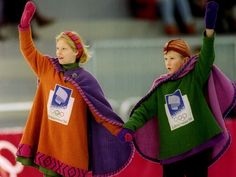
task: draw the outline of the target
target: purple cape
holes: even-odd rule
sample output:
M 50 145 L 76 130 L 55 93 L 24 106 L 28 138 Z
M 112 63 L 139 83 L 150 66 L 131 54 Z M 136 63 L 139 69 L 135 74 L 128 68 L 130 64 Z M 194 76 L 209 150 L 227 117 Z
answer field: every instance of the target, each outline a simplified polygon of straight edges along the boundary
M 207 85 L 206 94 L 209 106 L 210 107 L 215 118 L 221 128 L 222 128 L 223 132 L 220 140 L 208 142 L 195 148 L 190 151 L 180 155 L 167 160 L 159 161 L 157 158 L 159 149 L 158 134 L 158 129 L 157 120 L 158 119 L 154 118 L 149 121 L 141 128 L 136 131 L 135 136 L 135 145 L 138 151 L 145 157 L 154 161 L 162 163 L 170 163 L 179 160 L 183 159 L 196 153 L 208 147 L 213 144 L 213 151 L 212 156 L 209 162 L 209 166 L 218 159 L 226 150 L 230 143 L 230 135 L 225 125 L 224 118 L 227 118 L 233 111 L 235 114 L 236 104 L 236 85 L 226 77 L 220 69 L 213 65 L 212 71 L 209 77 Z M 193 56 L 177 73 L 170 75 L 164 75 L 154 81 L 152 86 L 148 93 L 136 104 L 131 112 L 131 114 L 139 107 L 141 103 L 147 99 L 158 87 L 162 83 L 172 80 L 176 80 L 184 76 L 193 69 L 197 60 L 197 56 Z
M 110 133 L 105 127 L 100 124 L 96 122 L 91 113 L 89 111 L 88 121 L 89 125 L 88 130 L 89 141 L 90 161 L 90 169 L 94 176 L 105 176 L 114 174 L 128 164 L 131 158 L 133 150 L 133 147 L 131 143 L 124 143 L 120 142 L 118 138 Z M 93 110 L 101 118 L 115 125 L 122 127 L 123 123 L 122 119 L 113 111 L 109 103 L 106 99 L 99 84 L 95 78 L 88 72 L 82 68 L 71 70 L 64 72 L 64 78 L 75 86 L 87 104 L 89 108 L 89 110 Z M 63 68 L 59 64 L 57 59 L 49 58 L 58 72 L 63 72 Z

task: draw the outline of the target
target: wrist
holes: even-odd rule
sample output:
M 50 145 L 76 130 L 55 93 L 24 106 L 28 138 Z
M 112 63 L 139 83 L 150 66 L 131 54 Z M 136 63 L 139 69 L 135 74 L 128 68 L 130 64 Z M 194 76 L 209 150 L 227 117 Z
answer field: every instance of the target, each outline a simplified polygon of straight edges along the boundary
M 212 37 L 214 34 L 214 29 L 206 29 L 206 33 L 205 33 L 207 37 Z
M 26 26 L 21 26 L 23 25 L 19 24 L 18 27 L 19 30 L 24 31 L 29 29 L 30 27 L 30 25 Z
M 134 132 L 131 130 L 126 128 L 122 128 L 120 132 L 117 134 L 119 135 L 117 135 L 120 140 L 120 141 L 125 142 L 129 142 L 133 140 L 133 136 Z

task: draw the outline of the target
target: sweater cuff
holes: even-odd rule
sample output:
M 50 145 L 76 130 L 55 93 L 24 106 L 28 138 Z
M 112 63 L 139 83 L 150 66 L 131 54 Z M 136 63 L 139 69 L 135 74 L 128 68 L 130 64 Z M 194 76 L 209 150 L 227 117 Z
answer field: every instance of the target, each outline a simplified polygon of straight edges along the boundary
M 30 25 L 29 27 L 21 27 L 19 23 L 18 28 L 18 30 L 21 31 L 26 31 L 30 29 Z

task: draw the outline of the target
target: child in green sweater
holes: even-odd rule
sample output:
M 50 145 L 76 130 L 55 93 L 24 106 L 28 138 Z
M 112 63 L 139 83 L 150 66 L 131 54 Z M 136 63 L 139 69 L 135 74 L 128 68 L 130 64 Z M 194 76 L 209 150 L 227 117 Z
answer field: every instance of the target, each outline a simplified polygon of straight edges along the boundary
M 215 56 L 214 49 L 214 29 L 217 17 L 218 4 L 212 0 L 206 5 L 205 20 L 205 28 L 202 47 L 199 56 L 191 56 L 191 51 L 187 43 L 181 39 L 175 39 L 166 43 L 164 47 L 164 54 L 165 66 L 168 73 L 154 82 L 153 88 L 149 92 L 134 108 L 129 119 L 124 125 L 117 137 L 122 141 L 131 141 L 135 131 L 141 128 L 154 117 L 159 117 L 154 120 L 156 120 L 157 128 L 155 133 L 158 134 L 157 145 L 158 148 L 157 159 L 163 166 L 164 177 L 208 177 L 208 172 L 209 160 L 212 150 L 212 146 L 222 139 L 222 130 L 211 111 L 206 100 L 204 92 L 204 88 L 211 72 Z M 149 142 L 149 150 L 154 148 L 150 146 L 153 142 Z M 142 152 L 146 150 L 138 149 Z

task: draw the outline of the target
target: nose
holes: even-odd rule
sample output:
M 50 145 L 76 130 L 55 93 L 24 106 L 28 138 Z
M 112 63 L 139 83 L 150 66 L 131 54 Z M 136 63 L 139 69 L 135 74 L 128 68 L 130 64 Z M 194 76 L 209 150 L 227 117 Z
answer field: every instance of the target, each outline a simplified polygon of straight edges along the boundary
M 166 59 L 168 60 L 165 60 L 165 62 L 166 66 L 170 66 L 171 62 L 170 64 L 170 60 Z
M 58 48 L 56 51 L 57 56 L 58 55 L 62 53 L 61 52 Z

